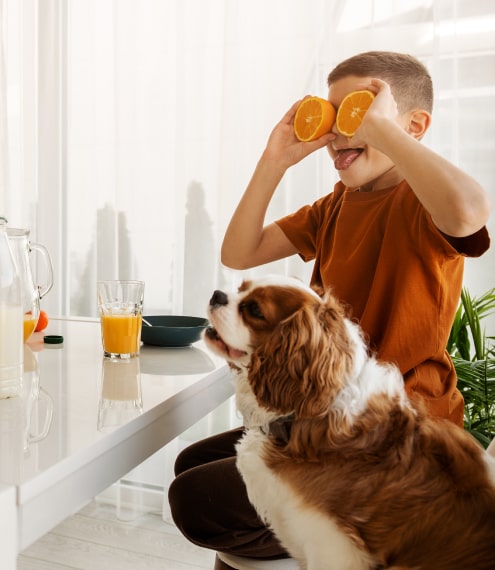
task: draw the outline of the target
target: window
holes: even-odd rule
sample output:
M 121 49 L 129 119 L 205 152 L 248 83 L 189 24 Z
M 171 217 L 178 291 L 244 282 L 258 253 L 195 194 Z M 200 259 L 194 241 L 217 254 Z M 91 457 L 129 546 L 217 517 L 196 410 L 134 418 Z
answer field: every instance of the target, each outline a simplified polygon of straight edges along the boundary
M 296 99 L 308 93 L 326 96 L 326 75 L 337 62 L 352 54 L 374 48 L 410 52 L 428 64 L 437 92 L 432 130 L 425 142 L 472 174 L 493 193 L 495 185 L 493 150 L 495 143 L 495 9 L 491 1 L 377 0 L 365 3 L 355 0 L 238 0 L 179 0 L 164 2 L 157 0 L 53 0 L 44 4 L 1 0 L 4 89 L 0 103 L 0 115 L 7 127 L 0 149 L 2 186 L 0 208 L 13 226 L 30 227 L 33 240 L 46 244 L 53 257 L 57 285 L 42 302 L 50 314 L 96 315 L 95 283 L 98 278 L 138 278 L 146 281 L 145 311 L 203 315 L 211 290 L 240 281 L 240 275 L 221 266 L 218 255 L 225 227 L 250 177 L 272 127 Z M 337 178 L 324 150 L 293 167 L 285 176 L 268 213 L 272 220 L 329 192 Z M 493 254 L 467 264 L 466 283 L 475 294 L 493 285 Z M 296 274 L 307 280 L 312 270 L 296 257 L 246 273 L 273 272 Z

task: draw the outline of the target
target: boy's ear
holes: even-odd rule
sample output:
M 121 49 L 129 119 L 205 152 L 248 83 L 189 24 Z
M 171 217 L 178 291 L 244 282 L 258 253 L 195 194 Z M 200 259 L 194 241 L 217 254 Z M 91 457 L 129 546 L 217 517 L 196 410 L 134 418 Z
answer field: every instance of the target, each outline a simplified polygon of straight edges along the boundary
M 419 109 L 411 111 L 406 129 L 408 133 L 418 140 L 422 138 L 428 129 L 431 123 L 431 114 L 424 110 Z

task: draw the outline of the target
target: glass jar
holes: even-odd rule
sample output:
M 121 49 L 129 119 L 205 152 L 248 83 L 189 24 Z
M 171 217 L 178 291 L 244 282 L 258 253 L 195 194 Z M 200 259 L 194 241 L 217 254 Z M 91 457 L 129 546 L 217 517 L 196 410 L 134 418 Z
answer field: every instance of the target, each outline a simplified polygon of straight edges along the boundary
M 6 227 L 6 222 L 5 218 L 0 218 L 0 398 L 6 398 L 20 395 L 22 388 L 23 362 L 23 313 L 21 301 L 21 284 L 15 260 L 11 250 Z

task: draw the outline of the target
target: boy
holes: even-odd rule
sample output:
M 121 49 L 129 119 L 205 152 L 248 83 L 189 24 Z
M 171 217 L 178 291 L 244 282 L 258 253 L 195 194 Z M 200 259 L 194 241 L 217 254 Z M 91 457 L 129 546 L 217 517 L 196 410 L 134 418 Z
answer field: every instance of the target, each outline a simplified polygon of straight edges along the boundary
M 332 132 L 310 142 L 299 142 L 293 134 L 293 120 L 299 102 L 295 103 L 272 132 L 250 182 L 229 224 L 222 247 L 222 263 L 239 270 L 298 254 L 305 260 L 315 260 L 311 284 L 330 288 L 348 306 L 351 316 L 360 323 L 377 358 L 398 364 L 410 396 L 422 396 L 431 414 L 463 425 L 463 399 L 456 387 L 455 370 L 445 348 L 459 299 L 462 282 L 464 256 L 478 257 L 489 248 L 489 237 L 485 225 L 491 210 L 487 194 L 476 181 L 420 143 L 430 124 L 433 99 L 432 81 L 425 67 L 411 56 L 388 52 L 367 52 L 347 59 L 330 72 L 328 99 L 337 108 L 348 92 L 365 89 L 375 92 L 375 99 L 352 139 L 339 134 L 334 125 Z M 284 551 L 260 521 L 248 501 L 235 466 L 234 446 L 242 431 L 236 430 L 196 443 L 177 457 L 176 470 L 178 476 L 170 488 L 170 503 L 176 524 L 191 541 L 206 547 L 243 556 L 266 558 L 284 557 Z M 340 177 L 332 193 L 274 223 L 264 226 L 264 219 L 271 198 L 286 170 L 314 151 L 326 146 Z

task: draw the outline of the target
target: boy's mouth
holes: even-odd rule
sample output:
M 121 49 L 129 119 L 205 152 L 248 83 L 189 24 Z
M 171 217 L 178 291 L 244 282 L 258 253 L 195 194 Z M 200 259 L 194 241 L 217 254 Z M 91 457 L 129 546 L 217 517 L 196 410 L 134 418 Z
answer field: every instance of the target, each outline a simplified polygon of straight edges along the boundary
M 337 151 L 337 156 L 334 161 L 334 166 L 336 170 L 346 170 L 354 161 L 354 160 L 360 156 L 364 149 L 360 148 L 347 148 L 345 149 L 341 149 Z

